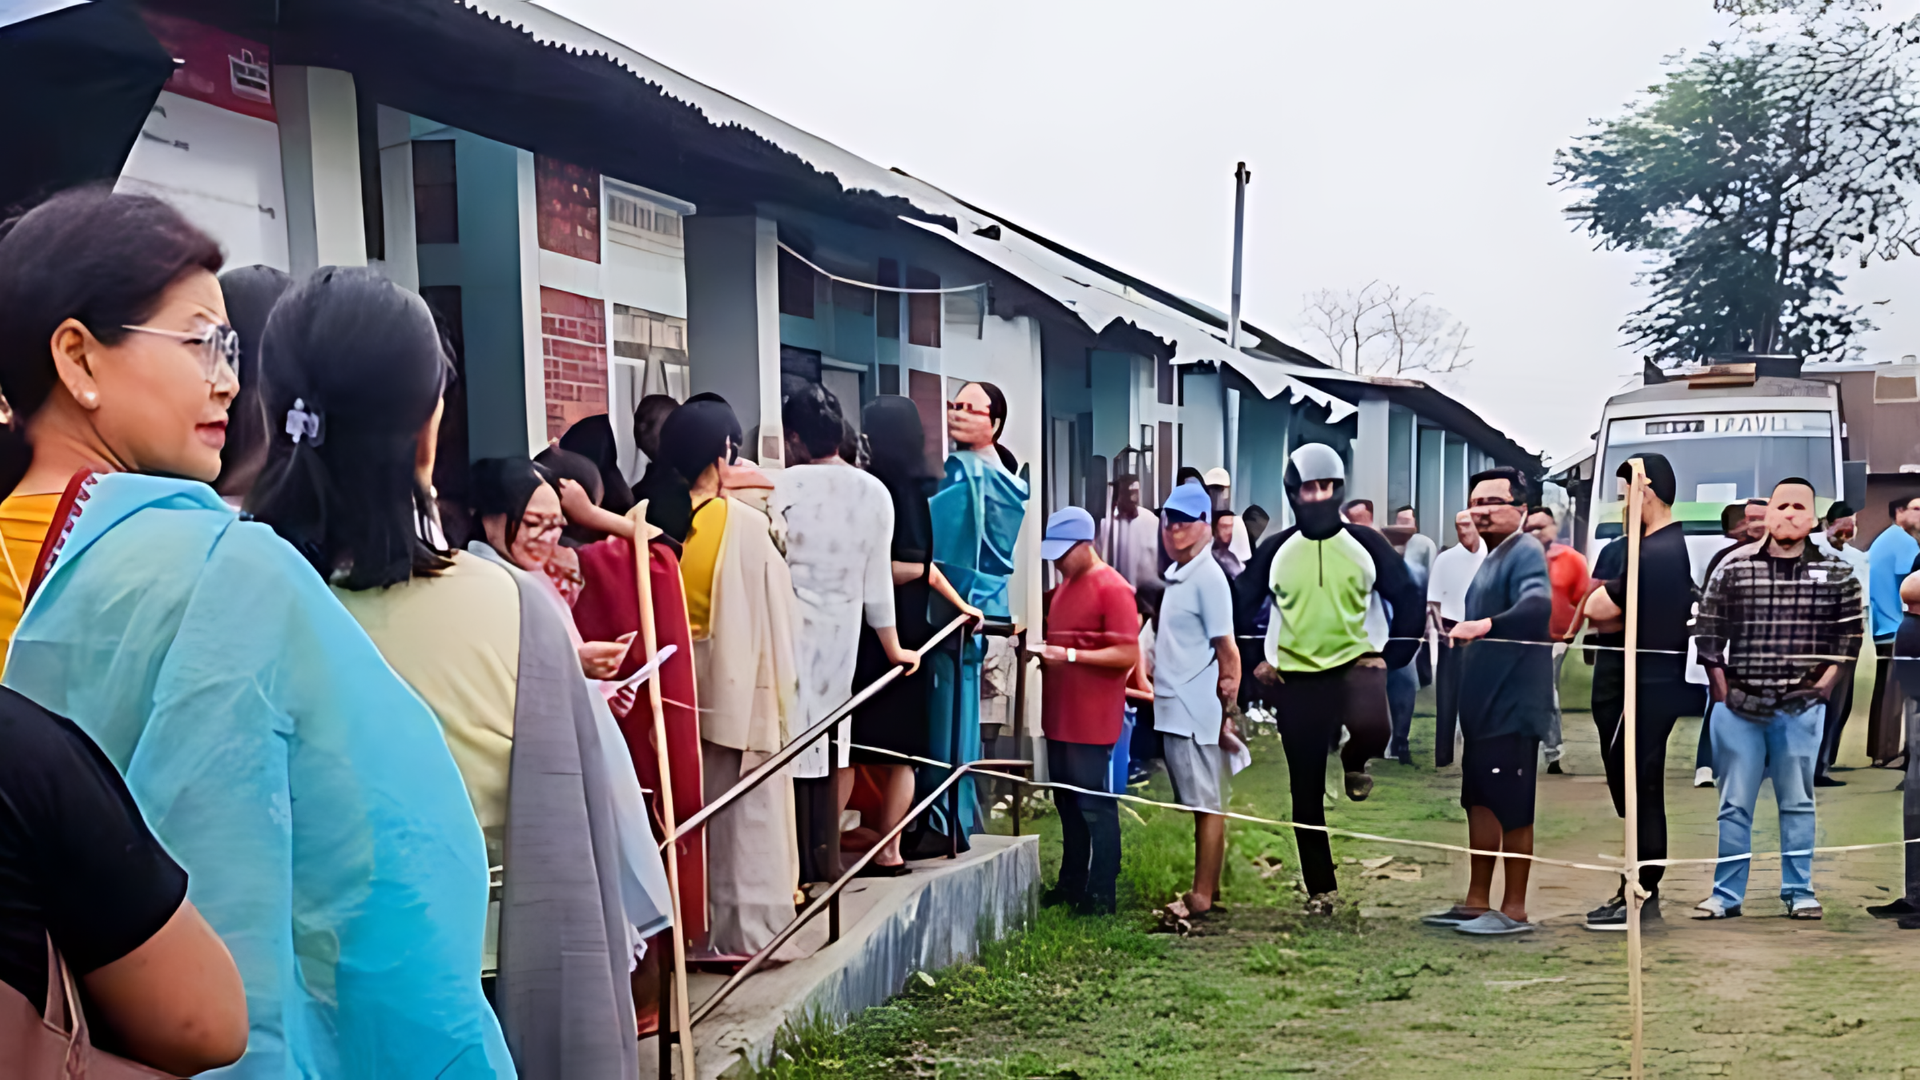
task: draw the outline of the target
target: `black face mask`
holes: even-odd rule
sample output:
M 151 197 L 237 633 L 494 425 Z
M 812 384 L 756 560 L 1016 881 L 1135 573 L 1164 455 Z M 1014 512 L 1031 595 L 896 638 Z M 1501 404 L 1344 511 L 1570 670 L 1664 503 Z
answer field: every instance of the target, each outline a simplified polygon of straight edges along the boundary
M 1340 503 L 1337 490 L 1334 497 L 1319 501 L 1309 502 L 1299 500 L 1291 494 L 1296 520 L 1300 532 L 1310 540 L 1323 541 L 1335 536 L 1344 526 L 1339 509 Z

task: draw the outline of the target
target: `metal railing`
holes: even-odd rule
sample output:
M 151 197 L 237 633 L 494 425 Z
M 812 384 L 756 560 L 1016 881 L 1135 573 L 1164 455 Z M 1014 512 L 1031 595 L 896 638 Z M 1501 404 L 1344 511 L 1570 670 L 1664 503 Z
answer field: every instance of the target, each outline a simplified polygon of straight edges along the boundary
M 840 934 L 840 897 L 846 886 L 893 840 L 942 798 L 946 798 L 950 858 L 958 857 L 959 783 L 981 767 L 1030 772 L 1033 763 L 1019 759 L 993 759 L 974 762 L 961 761 L 959 734 L 963 680 L 956 676 L 949 774 L 818 896 L 809 902 L 770 942 L 757 951 L 689 1017 L 688 1027 L 711 1015 L 745 980 L 765 965 L 769 958 L 823 910 L 829 913 L 828 944 L 836 943 Z M 837 760 L 835 729 L 842 720 L 902 675 L 905 665 L 895 665 L 810 727 L 712 801 L 681 823 L 659 846 L 669 859 L 675 857 L 670 846 L 702 827 L 711 818 L 783 770 L 796 757 L 824 737 L 828 740 L 830 760 Z M 668 1020 L 671 989 L 668 966 L 663 964 L 659 1036 L 662 1077 L 669 1075 L 670 1047 L 687 1032 L 673 1030 Z M 973 619 L 960 613 L 917 648 L 923 658 L 953 634 L 960 634 L 956 675 L 964 664 Z M 984 627 L 985 634 L 1012 634 L 1011 625 L 991 623 Z M 1019 833 L 1020 809 L 1017 794 L 1014 803 L 1014 832 Z M 1023 670 L 1016 684 L 1024 689 Z
M 687 836 L 713 816 L 779 772 L 797 756 L 821 738 L 829 735 L 841 720 L 901 675 L 905 667 L 896 665 L 831 712 L 824 718 L 788 742 L 784 747 L 717 798 L 679 824 L 673 836 L 659 845 L 663 852 L 673 843 Z M 918 649 L 923 655 L 972 620 L 963 614 L 954 618 Z
M 900 834 L 918 817 L 957 788 L 960 781 L 977 770 L 989 768 L 1027 770 L 1032 764 L 1022 759 L 986 759 L 958 764 L 938 786 L 917 804 L 831 885 L 797 914 L 794 918 L 691 1014 L 690 1023 L 697 1024 L 713 1013 L 728 996 L 766 963 L 771 956 L 823 910 L 831 909 L 837 913 L 837 901 L 841 892 L 878 853 L 881 848 Z

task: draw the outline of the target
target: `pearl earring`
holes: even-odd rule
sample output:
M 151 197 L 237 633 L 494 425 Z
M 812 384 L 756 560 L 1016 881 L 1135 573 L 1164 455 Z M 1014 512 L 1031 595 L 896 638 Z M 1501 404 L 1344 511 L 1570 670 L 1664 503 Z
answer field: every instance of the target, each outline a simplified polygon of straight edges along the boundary
M 95 392 L 91 391 L 88 391 L 83 394 L 84 399 L 89 405 L 96 401 L 97 396 Z

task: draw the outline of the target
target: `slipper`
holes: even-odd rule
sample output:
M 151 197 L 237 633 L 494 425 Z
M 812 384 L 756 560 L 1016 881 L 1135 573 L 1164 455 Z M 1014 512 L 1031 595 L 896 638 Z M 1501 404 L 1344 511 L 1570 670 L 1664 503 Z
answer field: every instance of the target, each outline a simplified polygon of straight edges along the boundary
M 1709 900 L 1696 905 L 1691 913 L 1691 917 L 1696 920 L 1720 920 L 1741 917 L 1743 913 L 1740 905 L 1723 908 Z
M 1446 928 L 1451 928 L 1473 920 L 1484 914 L 1486 909 L 1473 909 L 1460 905 L 1456 905 L 1445 911 L 1427 914 L 1419 920 L 1425 925 Z
M 889 878 L 903 876 L 911 873 L 911 868 L 904 863 L 888 865 L 874 861 L 867 864 L 854 874 L 858 878 Z
M 1512 919 L 1500 911 L 1491 909 L 1469 922 L 1461 923 L 1453 928 L 1458 932 L 1478 936 L 1500 936 L 1513 935 L 1530 932 L 1536 929 L 1534 924 Z

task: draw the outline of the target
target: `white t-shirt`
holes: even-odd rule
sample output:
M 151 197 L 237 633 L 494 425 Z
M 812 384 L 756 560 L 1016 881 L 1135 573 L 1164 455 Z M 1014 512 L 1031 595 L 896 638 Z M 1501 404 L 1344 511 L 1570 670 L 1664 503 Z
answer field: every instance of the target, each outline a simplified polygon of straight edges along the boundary
M 1465 600 L 1468 589 L 1486 555 L 1486 548 L 1483 542 L 1477 550 L 1470 550 L 1459 544 L 1447 548 L 1434 558 L 1427 591 L 1428 601 L 1439 603 L 1441 617 L 1456 622 L 1465 620 Z

